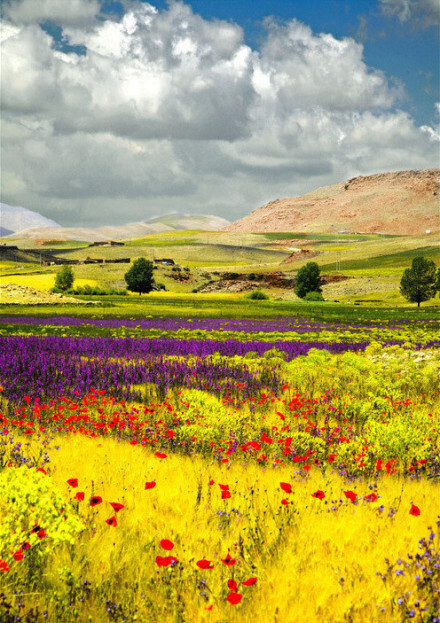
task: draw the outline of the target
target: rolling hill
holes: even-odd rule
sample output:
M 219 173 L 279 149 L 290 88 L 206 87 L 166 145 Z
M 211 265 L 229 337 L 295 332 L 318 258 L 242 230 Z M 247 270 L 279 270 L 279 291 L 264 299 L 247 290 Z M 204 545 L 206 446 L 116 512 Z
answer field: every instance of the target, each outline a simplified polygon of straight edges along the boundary
M 275 200 L 257 209 L 247 216 L 223 228 L 224 232 L 305 232 L 309 233 L 318 232 L 328 233 L 343 232 L 375 233 L 403 235 L 425 234 L 428 230 L 432 233 L 440 232 L 439 169 L 419 170 L 403 171 L 356 177 L 344 182 L 320 188 L 303 196 Z

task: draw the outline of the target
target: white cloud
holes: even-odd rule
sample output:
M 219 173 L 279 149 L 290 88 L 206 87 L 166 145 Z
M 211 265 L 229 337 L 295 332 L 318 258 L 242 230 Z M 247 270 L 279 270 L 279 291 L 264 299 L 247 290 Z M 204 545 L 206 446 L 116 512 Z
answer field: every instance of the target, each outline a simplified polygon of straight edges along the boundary
M 63 35 L 73 45 L 85 45 L 86 55 L 59 51 L 37 22 L 52 8 L 54 19 L 59 2 L 42 1 L 39 11 L 25 15 L 26 0 L 9 2 L 2 43 L 2 87 L 4 116 L 2 134 L 3 170 L 3 201 L 39 210 L 61 223 L 128 222 L 165 211 L 212 212 L 235 219 L 273 198 L 303 193 L 316 187 L 357 175 L 407 168 L 422 168 L 436 164 L 436 150 L 428 127 L 417 128 L 409 114 L 395 110 L 402 93 L 383 73 L 368 67 L 363 58 L 363 47 L 350 38 L 338 39 L 330 34 L 314 34 L 309 27 L 294 20 L 280 25 L 267 20 L 267 36 L 258 52 L 245 44 L 240 26 L 219 20 L 205 21 L 183 3 L 173 3 L 163 12 L 146 3 L 130 2 L 120 19 L 97 18 L 84 26 L 79 20 L 79 0 L 71 5 L 78 8 L 63 23 Z M 83 2 L 83 7 L 96 12 L 95 2 Z
M 100 0 L 7 0 L 4 3 L 3 12 L 6 17 L 16 24 L 33 24 L 49 20 L 62 25 L 82 26 L 86 25 L 95 18 L 100 11 Z
M 423 26 L 426 27 L 440 24 L 440 3 L 436 0 L 380 0 L 382 11 L 385 15 L 392 16 L 397 16 L 400 21 L 405 22 L 409 20 L 415 20 Z

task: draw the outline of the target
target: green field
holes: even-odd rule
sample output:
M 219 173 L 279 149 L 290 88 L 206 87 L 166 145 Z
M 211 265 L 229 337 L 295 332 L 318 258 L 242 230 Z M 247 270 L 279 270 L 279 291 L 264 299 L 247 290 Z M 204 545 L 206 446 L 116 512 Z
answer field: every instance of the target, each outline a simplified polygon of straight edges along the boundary
M 440 265 L 440 253 L 436 236 L 396 236 L 341 234 L 308 234 L 291 232 L 262 234 L 245 234 L 183 230 L 151 234 L 138 239 L 127 239 L 121 247 L 92 247 L 80 242 L 49 242 L 42 248 L 34 245 L 33 251 L 49 252 L 61 258 L 78 260 L 102 258 L 106 260 L 112 259 L 145 257 L 150 260 L 171 257 L 178 266 L 189 269 L 189 280 L 177 280 L 170 267 L 159 265 L 155 273 L 155 283 L 163 284 L 169 293 L 189 295 L 210 281 L 219 279 L 222 272 L 238 272 L 242 274 L 284 272 L 287 277 L 294 277 L 299 268 L 309 261 L 317 262 L 323 274 L 346 276 L 347 280 L 324 286 L 324 298 L 331 302 L 400 306 L 408 304 L 398 291 L 403 269 L 410 266 L 413 258 L 422 255 Z M 74 265 L 75 283 L 92 283 L 104 288 L 125 289 L 124 275 L 129 264 L 109 264 Z M 26 284 L 51 283 L 57 266 L 43 267 L 37 262 L 13 262 L 5 258 L 0 264 L 1 281 Z M 288 303 L 299 302 L 292 290 L 266 287 L 261 283 L 261 288 L 273 299 L 280 299 Z M 190 296 L 184 310 L 204 308 L 202 295 L 198 295 L 197 302 Z M 172 305 L 161 299 L 159 306 L 166 313 L 173 313 Z M 13 241 L 20 248 L 31 250 L 30 241 Z M 243 298 L 244 293 L 230 294 L 226 298 L 232 303 L 237 298 Z M 290 254 L 300 250 L 307 252 L 298 255 L 291 261 L 286 261 Z M 435 307 L 436 301 L 432 300 L 423 306 Z M 220 304 L 224 310 L 226 300 Z M 152 302 L 149 307 L 158 308 Z

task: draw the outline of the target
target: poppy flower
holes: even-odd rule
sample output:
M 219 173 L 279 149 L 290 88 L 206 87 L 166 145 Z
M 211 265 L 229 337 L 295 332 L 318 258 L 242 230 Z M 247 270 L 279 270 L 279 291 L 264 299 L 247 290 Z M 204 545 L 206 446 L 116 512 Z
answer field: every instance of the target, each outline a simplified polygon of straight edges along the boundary
M 281 482 L 280 485 L 281 489 L 287 493 L 291 493 L 292 492 L 292 488 L 290 484 L 289 483 Z
M 68 479 L 67 482 L 72 488 L 76 488 L 78 485 L 78 479 L 76 478 L 70 478 L 72 479 Z
M 370 495 L 365 496 L 365 500 L 369 502 L 375 502 L 378 498 L 378 496 L 374 493 L 368 494 Z
M 234 559 L 230 556 L 229 552 L 225 558 L 226 559 L 221 559 L 221 560 L 224 564 L 228 566 L 232 566 L 236 563 L 236 559 Z
M 118 512 L 125 507 L 125 506 L 119 503 L 110 503 L 110 504 L 115 512 L 117 513 Z
M 241 594 L 234 592 L 232 592 L 228 594 L 226 600 L 232 605 L 236 605 L 240 603 L 242 599 L 243 596 Z
M 167 456 L 167 454 L 166 453 L 156 452 L 155 455 L 155 457 L 162 459 L 166 458 Z
M 45 531 L 44 529 L 40 529 L 37 533 L 37 535 L 41 541 L 46 535 Z
M 246 586 L 250 586 L 254 585 L 257 581 L 257 579 L 256 577 L 252 577 L 245 581 L 242 581 L 242 585 Z
M 281 504 L 285 505 L 289 505 L 289 501 L 286 499 L 282 499 L 281 502 Z
M 231 498 L 231 493 L 229 491 L 225 491 L 225 490 L 221 492 L 221 495 L 222 499 L 226 499 Z
M 44 473 L 42 474 L 47 475 L 47 471 L 40 467 L 41 468 L 39 468 L 35 471 L 39 472 Z
M 95 506 L 101 503 L 102 503 L 102 497 L 98 496 L 92 496 L 90 499 L 90 504 L 91 506 Z
M 155 487 L 156 486 L 156 482 L 154 481 L 150 481 L 152 482 L 146 482 L 145 485 L 145 490 L 151 489 Z
M 312 497 L 318 498 L 317 499 L 321 500 L 325 498 L 325 494 L 322 490 L 318 490 L 310 495 L 312 495 Z
M 209 605 L 211 606 L 205 607 L 205 610 L 210 611 L 212 611 L 213 607 L 213 604 Z
M 344 491 L 344 495 L 352 502 L 355 502 L 357 497 L 357 494 L 354 492 L 350 490 L 346 490 L 348 491 Z
M 31 546 L 29 542 L 24 542 L 21 544 L 21 548 L 23 552 L 24 551 L 30 548 Z
M 209 482 L 210 487 L 211 486 L 215 484 L 215 482 L 212 478 Z
M 13 557 L 15 561 L 19 561 L 23 559 L 24 555 L 22 551 L 18 551 L 12 554 Z
M 176 558 L 172 556 L 162 557 L 157 555 L 156 559 L 156 563 L 159 567 L 164 566 L 168 566 L 174 562 L 178 562 Z
M 75 500 L 76 499 L 79 501 L 83 501 L 85 496 L 84 492 L 77 492 L 75 496 Z
M 4 572 L 9 571 L 9 568 L 7 562 L 1 559 L 0 560 L 0 572 Z
M 237 582 L 234 580 L 233 579 L 229 579 L 227 583 L 228 587 L 231 591 L 235 591 L 237 588 Z
M 229 486 L 228 484 L 222 485 L 224 484 L 219 484 L 219 486 L 222 491 L 225 491 L 229 490 Z
M 376 463 L 375 467 L 376 471 L 380 471 L 382 468 L 382 464 L 383 464 L 382 460 L 378 459 L 376 462 Z
M 110 518 L 106 520 L 105 520 L 108 525 L 116 527 L 118 524 L 117 525 L 117 520 L 115 516 L 114 516 Z
M 197 561 L 196 564 L 200 569 L 212 569 L 214 568 L 214 564 L 209 560 L 204 559 Z
M 409 514 L 415 516 L 419 516 L 421 511 L 420 510 L 416 505 L 412 504 L 410 509 Z
M 160 542 L 161 547 L 165 550 L 170 551 L 174 548 L 174 543 L 171 541 L 167 539 L 162 539 Z

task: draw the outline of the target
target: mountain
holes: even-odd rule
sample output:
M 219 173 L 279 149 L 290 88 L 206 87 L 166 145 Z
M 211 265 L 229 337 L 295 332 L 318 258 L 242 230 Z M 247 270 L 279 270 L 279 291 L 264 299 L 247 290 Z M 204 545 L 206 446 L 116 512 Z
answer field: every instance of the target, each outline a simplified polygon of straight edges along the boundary
M 43 216 L 38 213 L 22 207 L 8 205 L 4 203 L 0 203 L 0 236 L 6 236 L 24 229 L 35 227 L 60 227 L 56 222 Z
M 275 200 L 257 209 L 247 216 L 223 228 L 224 232 L 299 232 L 311 233 L 315 232 L 328 233 L 343 232 L 378 233 L 402 235 L 424 234 L 429 229 L 432 233 L 440 231 L 439 176 L 439 169 L 426 169 L 395 172 L 356 177 L 344 182 L 320 188 L 303 196 Z
M 226 219 L 212 215 L 192 215 L 171 214 L 161 217 L 157 217 L 145 222 L 140 222 L 117 226 L 104 226 L 96 228 L 48 226 L 32 226 L 19 231 L 14 231 L 13 238 L 28 238 L 32 239 L 61 241 L 68 240 L 79 240 L 89 242 L 94 242 L 127 238 L 139 238 L 148 234 L 182 230 L 200 230 L 207 231 L 220 229 L 229 223 Z

